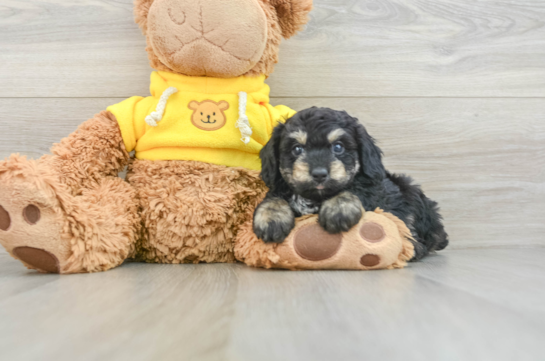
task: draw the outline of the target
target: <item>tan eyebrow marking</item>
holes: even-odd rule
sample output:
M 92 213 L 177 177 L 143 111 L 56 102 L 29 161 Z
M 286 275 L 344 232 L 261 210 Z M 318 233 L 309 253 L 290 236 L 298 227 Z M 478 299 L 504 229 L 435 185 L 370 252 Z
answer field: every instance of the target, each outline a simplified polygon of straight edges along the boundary
M 305 145 L 307 141 L 307 133 L 301 130 L 297 130 L 297 131 L 290 133 L 289 136 L 290 137 L 298 141 L 300 144 Z
M 312 178 L 310 174 L 309 167 L 308 163 L 303 159 L 298 159 L 293 165 L 292 175 L 293 179 L 297 182 L 308 182 L 312 181 Z
M 350 177 L 348 175 L 346 171 L 346 169 L 344 165 L 341 161 L 337 160 L 334 160 L 330 165 L 330 175 L 333 180 L 339 181 L 343 182 L 349 180 Z
M 332 143 L 339 139 L 342 135 L 346 134 L 345 130 L 341 129 L 342 128 L 337 128 L 329 133 L 327 137 L 327 138 L 331 144 Z

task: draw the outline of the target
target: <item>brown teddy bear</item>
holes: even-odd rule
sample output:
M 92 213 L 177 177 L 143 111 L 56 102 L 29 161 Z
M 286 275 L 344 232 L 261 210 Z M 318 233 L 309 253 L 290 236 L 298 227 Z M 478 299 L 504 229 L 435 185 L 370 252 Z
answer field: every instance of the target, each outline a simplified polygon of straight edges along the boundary
M 156 71 L 151 74 L 151 97 L 133 97 L 111 107 L 82 124 L 77 131 L 52 147 L 52 154 L 35 161 L 15 154 L 0 163 L 0 242 L 10 254 L 30 268 L 44 272 L 61 273 L 97 272 L 113 268 L 128 258 L 149 262 L 173 263 L 234 262 L 236 258 L 252 266 L 297 269 L 330 268 L 368 269 L 402 267 L 412 256 L 409 231 L 395 216 L 379 212 L 367 212 L 358 226 L 346 234 L 330 235 L 323 232 L 313 217 L 301 219 L 288 239 L 280 245 L 268 245 L 257 239 L 251 230 L 252 211 L 265 195 L 266 187 L 259 177 L 260 163 L 259 152 L 270 138 L 274 125 L 292 116 L 296 112 L 284 106 L 269 105 L 269 87 L 264 83 L 277 61 L 280 41 L 293 35 L 306 23 L 313 0 L 135 0 L 135 17 L 147 40 L 150 63 Z M 128 166 L 127 181 L 120 179 L 117 174 Z
M 259 176 L 259 152 L 269 139 L 275 124 L 293 115 L 295 111 L 283 106 L 272 107 L 269 103 L 269 87 L 264 83 L 277 61 L 281 39 L 292 37 L 307 21 L 313 0 L 135 0 L 135 18 L 147 39 L 147 50 L 152 68 L 150 97 L 133 97 L 109 108 L 82 124 L 77 131 L 52 147 L 52 154 L 35 161 L 15 154 L 0 163 L 0 242 L 10 254 L 31 268 L 46 272 L 71 273 L 104 271 L 120 264 L 128 258 L 161 263 L 234 262 L 234 239 L 241 224 L 251 218 L 251 212 L 267 191 Z M 117 175 L 128 165 L 127 182 Z M 134 150 L 135 158 L 128 156 Z

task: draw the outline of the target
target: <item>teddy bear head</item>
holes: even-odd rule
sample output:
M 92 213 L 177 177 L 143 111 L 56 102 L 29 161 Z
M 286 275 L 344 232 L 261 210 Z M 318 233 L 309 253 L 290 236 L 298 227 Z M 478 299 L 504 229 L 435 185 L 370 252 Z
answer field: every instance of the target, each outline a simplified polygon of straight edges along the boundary
M 147 50 L 151 65 L 154 69 L 192 76 L 205 76 L 226 78 L 237 77 L 243 75 L 254 76 L 262 74 L 269 75 L 278 59 L 279 46 L 282 38 L 290 38 L 308 21 L 307 13 L 312 9 L 312 0 L 135 0 L 135 20 L 142 30 L 147 39 Z

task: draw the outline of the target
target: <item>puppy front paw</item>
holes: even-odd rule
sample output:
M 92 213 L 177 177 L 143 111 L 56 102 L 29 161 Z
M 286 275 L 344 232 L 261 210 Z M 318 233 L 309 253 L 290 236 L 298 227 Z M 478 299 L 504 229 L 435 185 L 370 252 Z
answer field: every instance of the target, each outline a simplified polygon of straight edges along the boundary
M 253 230 L 256 235 L 266 243 L 282 243 L 287 237 L 295 226 L 295 217 L 287 201 L 280 198 L 272 198 L 265 201 L 259 205 L 254 214 Z
M 334 234 L 348 231 L 359 222 L 362 216 L 362 205 L 358 197 L 349 192 L 344 192 L 324 202 L 320 208 L 319 217 L 319 224 L 329 233 Z

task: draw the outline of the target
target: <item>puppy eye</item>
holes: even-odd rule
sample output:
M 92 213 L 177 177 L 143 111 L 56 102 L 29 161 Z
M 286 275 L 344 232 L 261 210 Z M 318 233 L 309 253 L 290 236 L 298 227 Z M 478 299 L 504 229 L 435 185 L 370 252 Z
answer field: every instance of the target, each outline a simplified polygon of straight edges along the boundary
M 299 145 L 295 146 L 292 150 L 292 154 L 295 156 L 299 156 L 303 153 L 304 149 L 302 146 Z
M 345 149 L 342 143 L 336 143 L 332 145 L 332 152 L 335 154 L 339 155 L 343 153 L 344 153 Z

